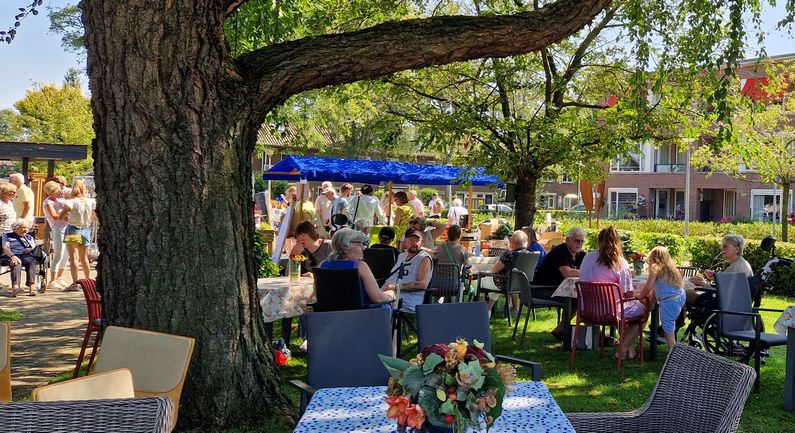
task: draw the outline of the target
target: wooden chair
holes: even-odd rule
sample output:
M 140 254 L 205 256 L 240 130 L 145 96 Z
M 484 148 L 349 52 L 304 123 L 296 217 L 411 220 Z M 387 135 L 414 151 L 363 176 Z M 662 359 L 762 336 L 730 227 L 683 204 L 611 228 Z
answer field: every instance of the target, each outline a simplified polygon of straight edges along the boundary
M 174 414 L 172 427 L 177 422 L 180 397 L 195 343 L 193 338 L 149 331 L 112 326 L 108 326 L 105 331 L 103 342 L 94 371 L 98 373 L 127 367 L 131 373 L 136 397 L 151 396 L 169 396 L 174 402 Z
M 570 368 L 574 363 L 579 330 L 581 324 L 591 326 L 613 326 L 619 329 L 619 348 L 622 342 L 626 325 L 638 323 L 642 330 L 648 317 L 648 312 L 638 317 L 625 319 L 624 304 L 636 300 L 634 297 L 630 299 L 620 299 L 621 289 L 616 283 L 578 281 L 576 285 L 577 293 L 577 314 L 575 324 L 574 337 L 571 344 Z M 643 364 L 643 331 L 640 335 L 640 363 Z M 604 335 L 600 331 L 600 356 L 603 352 L 604 344 Z M 617 355 L 617 372 L 621 374 L 622 357 Z
M 86 302 L 87 308 L 88 321 L 86 330 L 73 374 L 73 379 L 78 377 L 87 347 L 91 339 L 91 335 L 95 333 L 94 342 L 89 357 L 86 374 L 90 372 L 98 346 L 100 345 L 102 338 L 101 326 L 102 310 L 102 303 L 101 298 L 96 289 L 96 281 L 92 279 L 82 279 L 77 281 L 83 291 Z
M 134 398 L 135 394 L 131 372 L 125 368 L 95 374 L 40 387 L 32 390 L 31 399 L 37 402 L 111 399 Z
M 11 370 L 11 364 L 10 360 L 11 348 L 10 342 L 11 338 L 11 327 L 9 322 L 0 322 L 0 401 L 7 402 L 12 401 L 11 380 L 10 374 Z

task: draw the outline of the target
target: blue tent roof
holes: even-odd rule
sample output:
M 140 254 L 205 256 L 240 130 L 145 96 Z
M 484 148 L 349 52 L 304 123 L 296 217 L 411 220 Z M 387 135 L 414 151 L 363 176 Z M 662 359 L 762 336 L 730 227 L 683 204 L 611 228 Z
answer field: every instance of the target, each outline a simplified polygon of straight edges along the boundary
M 285 180 L 296 181 L 301 179 L 322 181 L 370 183 L 375 184 L 387 181 L 403 184 L 424 185 L 442 185 L 468 183 L 478 186 L 499 184 L 499 180 L 496 176 L 486 175 L 484 167 L 460 167 L 445 165 L 435 165 L 400 162 L 329 158 L 305 156 L 288 156 L 265 172 L 262 178 L 266 180 Z

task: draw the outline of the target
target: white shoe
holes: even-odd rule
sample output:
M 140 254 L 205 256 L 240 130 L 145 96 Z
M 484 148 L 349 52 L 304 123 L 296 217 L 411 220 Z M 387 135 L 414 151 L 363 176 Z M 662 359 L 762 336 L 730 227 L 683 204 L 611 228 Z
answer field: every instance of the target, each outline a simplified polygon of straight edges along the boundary
M 70 284 L 65 281 L 64 278 L 60 277 L 62 278 L 58 278 L 55 282 L 60 285 L 61 288 L 65 288 L 69 286 Z
M 47 285 L 46 289 L 57 289 L 59 290 L 64 288 L 64 286 L 57 280 L 51 280 Z

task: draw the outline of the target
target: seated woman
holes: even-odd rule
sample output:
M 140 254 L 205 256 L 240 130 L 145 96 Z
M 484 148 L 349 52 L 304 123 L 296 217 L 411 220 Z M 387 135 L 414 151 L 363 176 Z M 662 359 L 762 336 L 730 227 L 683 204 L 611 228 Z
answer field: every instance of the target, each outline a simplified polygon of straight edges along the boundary
M 333 235 L 331 241 L 332 252 L 326 260 L 321 263 L 320 268 L 325 269 L 358 269 L 362 284 L 370 304 L 382 304 L 394 301 L 396 297 L 394 290 L 381 290 L 369 266 L 362 260 L 366 242 L 369 241 L 369 237 L 358 231 L 348 228 L 342 228 Z
M 528 237 L 526 233 L 520 230 L 514 232 L 509 239 L 509 248 L 492 267 L 491 272 L 495 274 L 493 278 L 494 283 L 498 288 L 503 289 L 507 281 L 506 277 L 513 269 L 517 254 L 527 252 L 528 241 Z M 519 304 L 518 293 L 512 293 L 509 300 L 511 308 L 510 314 L 515 316 L 519 313 L 518 308 Z M 490 312 L 500 295 L 496 293 L 489 293 L 488 308 Z
M 524 232 L 528 233 L 529 241 L 528 251 L 533 252 L 539 252 L 540 256 L 538 261 L 536 265 L 536 270 L 540 269 L 542 263 L 545 256 L 546 256 L 546 252 L 543 247 L 538 241 L 537 233 L 534 228 L 529 228 Z
M 586 254 L 580 268 L 580 281 L 597 282 L 610 282 L 618 285 L 623 293 L 616 293 L 616 297 L 619 301 L 623 298 L 634 297 L 632 290 L 632 275 L 630 267 L 623 255 L 620 238 L 616 229 L 611 226 L 598 233 L 598 250 Z M 640 325 L 636 323 L 626 326 L 622 338 L 622 344 L 617 356 L 626 357 L 630 359 L 636 358 L 638 354 L 634 342 L 641 332 Z M 645 314 L 646 309 L 642 303 L 636 300 L 631 302 L 624 303 L 624 319 L 630 319 L 639 317 Z M 620 311 L 617 306 L 616 311 Z
M 660 320 L 669 350 L 674 345 L 676 321 L 680 314 L 685 302 L 684 281 L 667 248 L 663 246 L 656 246 L 649 254 L 647 260 L 649 267 L 649 276 L 637 297 L 641 299 L 647 299 L 653 287 L 660 310 Z
M 36 246 L 35 239 L 28 232 L 30 228 L 30 224 L 24 219 L 18 218 L 11 225 L 12 231 L 3 235 L 3 255 L 9 258 L 9 263 L 11 270 L 11 291 L 7 295 L 13 297 L 23 291 L 21 287 L 21 271 L 24 266 L 26 273 L 26 284 L 29 296 L 35 296 L 35 272 L 36 260 L 33 255 L 33 251 Z
M 329 242 L 321 239 L 314 225 L 310 221 L 305 221 L 296 226 L 296 241 L 295 246 L 290 250 L 290 255 L 302 255 L 308 259 L 301 263 L 302 274 L 308 273 L 314 268 L 318 267 L 322 261 L 326 259 L 333 251 Z
M 754 274 L 752 267 L 742 256 L 743 251 L 745 244 L 744 238 L 740 235 L 731 233 L 724 236 L 721 243 L 721 254 L 728 263 L 728 267 L 723 272 L 744 273 L 751 278 Z M 713 280 L 714 272 L 710 270 L 705 271 L 706 280 L 699 276 L 691 277 L 691 281 L 697 286 L 703 286 L 708 285 L 708 282 Z

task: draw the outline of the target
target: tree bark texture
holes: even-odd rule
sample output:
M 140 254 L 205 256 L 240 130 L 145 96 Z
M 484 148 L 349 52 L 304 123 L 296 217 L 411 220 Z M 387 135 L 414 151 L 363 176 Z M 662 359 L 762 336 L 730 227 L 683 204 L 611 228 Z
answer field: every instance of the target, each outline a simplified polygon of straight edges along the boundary
M 526 166 L 518 168 L 516 175 L 516 196 L 515 219 L 515 228 L 518 230 L 525 226 L 534 226 L 534 218 L 537 208 L 537 186 L 540 172 Z
M 510 34 L 516 20 L 491 18 L 487 25 L 460 17 L 426 23 L 447 23 L 443 30 L 416 20 L 377 26 L 374 30 L 297 41 L 259 51 L 240 60 L 232 59 L 224 39 L 223 19 L 245 1 L 171 0 L 82 1 L 96 137 L 93 146 L 98 197 L 100 263 L 98 283 L 103 295 L 106 323 L 195 337 L 197 343 L 182 396 L 180 426 L 195 428 L 259 423 L 264 416 L 284 414 L 289 405 L 280 388 L 281 380 L 264 333 L 256 288 L 251 210 L 251 160 L 257 132 L 267 112 L 293 94 L 311 88 L 381 76 L 398 70 L 490 55 L 518 54 L 558 40 L 589 22 L 609 1 L 562 0 L 537 17 L 524 17 L 530 33 Z M 518 39 L 534 37 L 536 31 L 546 36 L 518 43 Z M 561 22 L 552 22 L 552 12 L 560 14 Z M 510 50 L 496 44 L 510 41 Z

